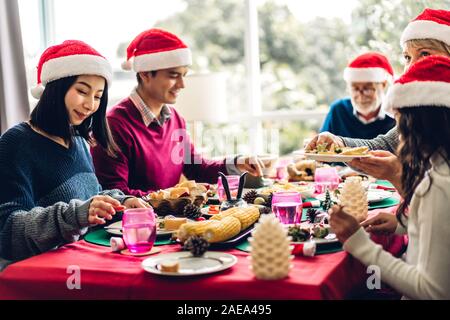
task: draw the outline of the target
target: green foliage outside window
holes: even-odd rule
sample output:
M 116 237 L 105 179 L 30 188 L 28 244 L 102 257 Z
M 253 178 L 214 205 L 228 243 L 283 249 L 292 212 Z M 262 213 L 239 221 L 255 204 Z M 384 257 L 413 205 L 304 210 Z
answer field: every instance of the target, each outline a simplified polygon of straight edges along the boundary
M 259 27 L 263 110 L 297 110 L 326 108 L 335 100 L 347 95 L 345 83 L 342 78 L 342 72 L 349 60 L 359 53 L 370 50 L 379 51 L 388 56 L 397 74 L 401 74 L 402 68 L 401 49 L 399 43 L 400 36 L 407 23 L 427 7 L 450 10 L 450 0 L 417 1 L 413 0 L 361 0 L 352 13 L 352 22 L 349 26 L 340 18 L 325 19 L 319 17 L 307 23 L 299 22 L 285 5 L 280 5 L 275 1 L 269 0 L 260 5 L 258 11 Z M 157 26 L 165 28 L 181 36 L 192 48 L 194 61 L 193 70 L 221 71 L 225 69 L 231 74 L 229 91 L 233 94 L 229 102 L 229 111 L 235 113 L 246 112 L 244 50 L 244 0 L 186 0 L 186 10 L 159 22 Z M 302 140 L 319 129 L 321 123 L 291 121 L 280 125 L 280 154 L 286 154 L 301 147 Z M 272 127 L 276 124 L 265 124 L 265 126 Z

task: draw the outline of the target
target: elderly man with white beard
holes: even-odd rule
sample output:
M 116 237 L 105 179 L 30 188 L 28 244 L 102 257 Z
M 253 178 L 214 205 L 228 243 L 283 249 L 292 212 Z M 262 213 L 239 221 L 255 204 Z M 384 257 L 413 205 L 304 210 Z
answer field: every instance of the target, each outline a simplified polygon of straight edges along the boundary
M 382 101 L 389 82 L 393 79 L 393 70 L 388 60 L 384 55 L 374 52 L 370 52 L 358 56 L 354 60 L 350 62 L 344 73 L 344 77 L 350 94 L 350 98 L 339 99 L 332 104 L 320 132 L 328 131 L 336 135 L 353 138 L 370 139 L 387 132 L 395 125 L 395 120 L 384 112 L 381 107 Z

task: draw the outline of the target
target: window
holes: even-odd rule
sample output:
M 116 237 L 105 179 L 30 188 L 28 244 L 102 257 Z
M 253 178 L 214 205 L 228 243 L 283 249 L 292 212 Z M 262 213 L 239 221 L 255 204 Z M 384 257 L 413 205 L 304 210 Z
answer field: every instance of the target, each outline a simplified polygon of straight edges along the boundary
M 40 0 L 19 0 L 19 10 L 21 23 L 22 37 L 24 51 L 25 65 L 27 73 L 27 81 L 29 88 L 36 83 L 36 68 L 41 52 L 42 54 L 43 42 L 40 15 L 39 16 L 40 6 Z M 30 97 L 29 101 L 34 101 L 30 93 Z
M 347 95 L 342 73 L 348 61 L 360 52 L 371 50 L 379 51 L 388 55 L 397 72 L 401 72 L 401 49 L 398 44 L 400 33 L 409 21 L 425 8 L 449 8 L 449 0 L 418 1 L 400 0 L 394 2 L 366 0 L 316 0 L 312 2 L 293 0 L 182 0 L 151 1 L 147 0 L 111 1 L 79 0 L 75 1 L 35 0 L 19 0 L 29 84 L 34 82 L 34 68 L 41 52 L 48 45 L 68 39 L 81 39 L 94 46 L 111 61 L 114 68 L 114 81 L 110 96 L 110 105 L 127 96 L 136 83 L 134 74 L 122 71 L 120 66 L 125 57 L 125 50 L 130 40 L 140 32 L 151 27 L 161 27 L 177 34 L 188 43 L 193 52 L 193 72 L 225 72 L 228 76 L 227 88 L 228 92 L 227 105 L 230 123 L 225 125 L 211 124 L 205 126 L 205 132 L 221 130 L 222 138 L 229 134 L 238 135 L 238 142 L 230 142 L 233 148 L 216 142 L 221 138 L 211 139 L 203 137 L 202 142 L 209 155 L 218 155 L 227 153 L 268 152 L 273 142 L 266 137 L 278 136 L 279 145 L 278 153 L 283 155 L 301 147 L 304 139 L 318 131 L 331 103 Z

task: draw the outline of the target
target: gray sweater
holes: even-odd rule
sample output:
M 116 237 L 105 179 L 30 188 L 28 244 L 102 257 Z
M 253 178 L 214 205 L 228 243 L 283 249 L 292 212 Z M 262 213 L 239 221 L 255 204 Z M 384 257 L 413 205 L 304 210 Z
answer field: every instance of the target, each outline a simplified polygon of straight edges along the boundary
M 373 139 L 358 139 L 341 137 L 345 145 L 349 147 L 353 147 L 368 146 L 372 150 L 385 150 L 390 152 L 395 153 L 396 150 L 399 143 L 398 136 L 398 131 L 396 126 L 386 133 L 387 134 L 379 135 Z

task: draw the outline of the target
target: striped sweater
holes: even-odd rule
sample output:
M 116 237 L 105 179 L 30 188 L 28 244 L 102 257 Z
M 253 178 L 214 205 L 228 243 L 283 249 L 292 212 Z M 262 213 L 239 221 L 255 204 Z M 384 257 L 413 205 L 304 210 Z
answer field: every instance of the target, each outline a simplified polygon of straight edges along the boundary
M 368 146 L 370 150 L 385 150 L 395 154 L 395 152 L 399 143 L 398 135 L 398 131 L 397 127 L 394 127 L 385 134 L 378 135 L 375 139 L 360 139 L 341 137 L 345 145 L 349 147 L 353 147 Z

